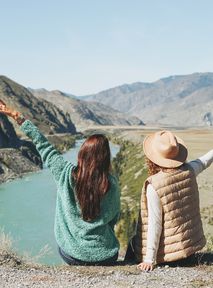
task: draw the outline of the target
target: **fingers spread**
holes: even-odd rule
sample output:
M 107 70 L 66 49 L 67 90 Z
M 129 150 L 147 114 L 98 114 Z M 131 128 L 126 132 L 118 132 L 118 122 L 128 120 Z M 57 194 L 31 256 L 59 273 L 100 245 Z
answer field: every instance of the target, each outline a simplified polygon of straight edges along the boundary
M 146 272 L 154 270 L 153 269 L 153 265 L 148 263 L 141 263 L 137 265 L 137 268 L 143 271 L 147 271 Z

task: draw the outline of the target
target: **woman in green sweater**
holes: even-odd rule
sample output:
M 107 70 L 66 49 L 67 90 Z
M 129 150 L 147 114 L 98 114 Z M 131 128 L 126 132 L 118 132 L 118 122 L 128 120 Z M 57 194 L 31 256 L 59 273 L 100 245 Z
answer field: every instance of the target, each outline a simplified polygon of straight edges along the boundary
M 49 167 L 51 171 L 57 186 L 57 194 L 55 220 L 55 235 L 59 250 L 60 255 L 67 264 L 74 265 L 111 265 L 117 260 L 119 247 L 119 243 L 114 232 L 114 226 L 119 219 L 120 211 L 120 194 L 117 180 L 110 172 L 110 151 L 108 139 L 104 135 L 98 134 L 90 136 L 82 145 L 79 152 L 77 167 L 65 160 L 59 152 L 50 144 L 46 138 L 30 120 L 26 120 L 21 114 L 8 108 L 4 102 L 0 100 L 0 112 L 14 119 L 20 125 L 20 129 L 33 141 L 44 163 Z

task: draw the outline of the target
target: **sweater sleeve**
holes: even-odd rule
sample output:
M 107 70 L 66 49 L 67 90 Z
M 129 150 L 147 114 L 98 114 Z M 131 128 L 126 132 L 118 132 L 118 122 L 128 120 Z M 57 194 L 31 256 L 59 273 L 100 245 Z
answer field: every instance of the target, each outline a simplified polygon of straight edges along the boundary
M 212 164 L 213 160 L 213 149 L 209 151 L 209 152 L 197 159 L 189 162 L 188 164 L 192 167 L 194 171 L 196 176 L 198 176 L 203 170 L 207 168 Z
M 148 225 L 147 242 L 147 246 L 146 255 L 144 261 L 144 262 L 153 264 L 154 262 L 155 264 L 161 234 L 162 230 L 162 207 L 159 196 L 158 195 L 151 184 L 150 183 L 147 187 L 147 192 L 148 214 Z
M 35 145 L 37 150 L 39 153 L 44 164 L 50 169 L 55 181 L 58 182 L 60 178 L 61 173 L 67 164 L 71 164 L 63 158 L 63 156 L 49 143 L 47 139 L 39 130 L 30 120 L 25 120 L 20 127 L 20 128 L 32 141 Z

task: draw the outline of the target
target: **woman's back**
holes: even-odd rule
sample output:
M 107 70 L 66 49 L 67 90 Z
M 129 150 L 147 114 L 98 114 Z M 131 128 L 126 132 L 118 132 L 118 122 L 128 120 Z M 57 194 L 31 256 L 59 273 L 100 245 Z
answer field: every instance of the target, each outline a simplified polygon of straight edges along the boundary
M 42 158 L 42 160 L 50 169 L 57 185 L 57 195 L 55 221 L 55 235 L 57 243 L 62 250 L 73 258 L 87 262 L 99 262 L 110 258 L 118 253 L 119 248 L 119 244 L 114 232 L 114 226 L 119 217 L 120 211 L 120 195 L 118 182 L 114 176 L 108 174 L 109 185 L 109 189 L 100 199 L 100 212 L 98 216 L 91 220 L 83 220 L 81 207 L 80 207 L 76 191 L 74 176 L 76 168 L 73 164 L 68 161 L 65 161 L 62 155 L 58 153 L 58 152 L 39 131 L 37 127 L 30 121 L 26 119 L 21 126 L 21 130 L 29 137 L 31 138 Z
M 119 218 L 120 210 L 120 195 L 116 178 L 111 175 L 109 176 L 110 188 L 101 200 L 100 214 L 96 219 L 89 221 L 83 220 L 75 191 L 75 185 L 74 180 L 70 177 L 73 166 L 68 166 L 67 170 L 59 183 L 56 205 L 55 228 L 55 235 L 58 245 L 69 255 L 80 260 L 90 262 L 102 261 L 115 255 L 119 249 L 119 244 L 114 232 L 114 226 Z

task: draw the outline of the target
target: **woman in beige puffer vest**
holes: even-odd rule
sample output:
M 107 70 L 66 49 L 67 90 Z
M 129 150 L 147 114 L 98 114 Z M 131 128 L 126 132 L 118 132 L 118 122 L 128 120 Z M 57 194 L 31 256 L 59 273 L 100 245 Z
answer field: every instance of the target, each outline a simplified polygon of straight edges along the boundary
M 167 262 L 171 263 L 181 259 L 186 259 L 204 247 L 206 242 L 201 221 L 199 203 L 199 195 L 196 176 L 206 168 L 213 162 L 213 149 L 197 160 L 186 163 L 187 154 L 187 149 L 183 141 L 169 131 L 161 131 L 146 137 L 143 143 L 144 152 L 147 158 L 149 176 L 145 182 L 142 190 L 141 201 L 141 209 L 139 215 L 136 233 L 131 242 L 131 247 L 135 257 L 139 263 L 138 268 L 142 270 L 148 271 L 153 269 L 154 265 Z M 128 260 L 128 254 L 125 259 Z M 131 250 L 129 246 L 128 250 Z

